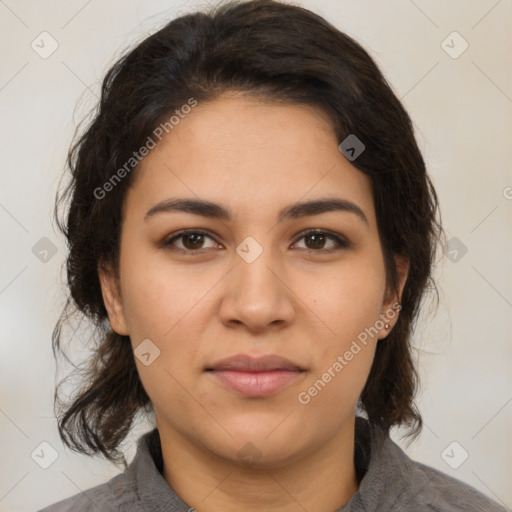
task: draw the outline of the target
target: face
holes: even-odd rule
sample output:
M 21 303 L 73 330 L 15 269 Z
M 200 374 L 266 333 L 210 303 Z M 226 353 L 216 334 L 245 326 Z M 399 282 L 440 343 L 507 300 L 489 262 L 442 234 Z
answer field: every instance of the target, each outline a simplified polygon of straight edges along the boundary
M 371 181 L 341 154 L 330 120 L 321 111 L 305 106 L 272 104 L 234 94 L 195 107 L 143 160 L 124 201 L 120 249 L 119 288 L 109 272 L 99 271 L 112 329 L 131 338 L 140 377 L 154 407 L 160 433 L 234 462 L 247 455 L 270 465 L 298 459 L 344 433 L 353 420 L 357 400 L 367 379 L 378 340 L 386 336 L 398 318 L 393 306 L 400 298 L 387 291 L 383 257 L 371 190 Z M 403 286 L 407 269 L 399 267 Z M 200 201 L 217 205 L 200 207 Z M 234 355 L 243 357 L 223 363 Z

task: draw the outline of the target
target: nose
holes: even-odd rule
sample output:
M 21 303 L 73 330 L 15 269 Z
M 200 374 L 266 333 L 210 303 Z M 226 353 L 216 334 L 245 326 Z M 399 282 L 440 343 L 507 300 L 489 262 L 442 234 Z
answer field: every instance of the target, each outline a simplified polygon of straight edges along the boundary
M 219 313 L 222 322 L 228 326 L 243 325 L 252 332 L 260 332 L 272 326 L 282 328 L 292 323 L 295 317 L 296 309 L 294 305 L 295 299 L 291 284 L 283 271 L 283 266 L 272 255 L 270 250 L 263 250 L 256 260 L 249 263 L 242 258 L 237 258 L 235 266 L 226 276 L 225 286 Z

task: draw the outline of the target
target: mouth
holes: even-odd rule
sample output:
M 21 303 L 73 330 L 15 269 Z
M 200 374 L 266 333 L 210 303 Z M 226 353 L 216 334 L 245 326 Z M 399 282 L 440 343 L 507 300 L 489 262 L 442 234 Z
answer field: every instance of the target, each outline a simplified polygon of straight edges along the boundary
M 217 383 L 245 397 L 265 397 L 273 395 L 283 390 L 304 375 L 305 369 L 287 359 L 276 355 L 264 356 L 256 358 L 244 355 L 239 355 L 218 362 L 205 369 Z

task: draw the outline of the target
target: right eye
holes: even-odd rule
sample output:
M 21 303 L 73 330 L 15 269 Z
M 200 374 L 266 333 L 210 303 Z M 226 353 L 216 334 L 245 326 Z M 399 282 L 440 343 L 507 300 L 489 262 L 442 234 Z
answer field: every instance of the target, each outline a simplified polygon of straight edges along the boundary
M 163 247 L 173 250 L 177 250 L 183 253 L 188 253 L 192 255 L 205 249 L 203 246 L 205 239 L 209 238 L 214 241 L 213 237 L 207 231 L 190 229 L 181 231 L 164 240 L 162 244 Z M 179 241 L 181 242 L 181 247 L 175 243 Z

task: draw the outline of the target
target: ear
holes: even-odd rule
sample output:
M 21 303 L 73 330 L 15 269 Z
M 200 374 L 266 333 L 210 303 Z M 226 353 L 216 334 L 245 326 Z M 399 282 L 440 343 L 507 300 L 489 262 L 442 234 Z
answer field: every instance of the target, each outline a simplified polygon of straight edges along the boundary
M 380 318 L 382 321 L 383 325 L 379 332 L 378 338 L 381 339 L 386 338 L 389 334 L 398 320 L 399 312 L 401 308 L 401 299 L 403 290 L 408 276 L 409 266 L 409 261 L 404 257 L 397 255 L 394 257 L 397 270 L 398 280 L 398 293 L 390 284 L 387 288 L 383 304 Z M 387 324 L 389 327 L 385 328 Z
M 103 263 L 99 263 L 97 268 L 102 292 L 103 300 L 108 313 L 109 321 L 112 328 L 115 332 L 121 335 L 128 335 L 128 331 L 121 299 L 118 280 L 114 272 L 109 265 Z

